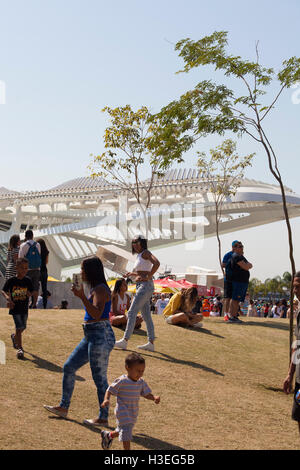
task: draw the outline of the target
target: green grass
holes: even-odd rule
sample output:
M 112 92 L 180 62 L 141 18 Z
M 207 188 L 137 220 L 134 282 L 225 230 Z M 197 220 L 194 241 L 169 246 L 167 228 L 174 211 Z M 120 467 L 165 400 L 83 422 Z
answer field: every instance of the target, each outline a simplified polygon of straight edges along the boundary
M 288 369 L 288 320 L 251 318 L 245 319 L 243 325 L 228 324 L 218 318 L 205 319 L 205 328 L 199 331 L 171 326 L 165 323 L 162 317 L 154 316 L 157 340 L 155 353 L 145 351 L 146 365 L 145 378 L 154 393 L 161 395 L 161 403 L 157 405 L 141 398 L 139 419 L 134 429 L 132 449 L 298 449 L 300 443 L 297 424 L 291 418 L 292 395 L 287 396 L 280 390 Z M 0 449 L 100 449 L 100 432 L 82 425 L 83 418 L 97 417 L 98 407 L 96 390 L 88 364 L 77 372 L 77 377 L 68 421 L 50 415 L 43 408 L 43 404 L 58 405 L 60 400 L 63 363 L 82 337 L 82 311 L 31 310 L 27 327 L 23 340 L 25 361 L 16 360 L 16 351 L 12 348 L 10 335 L 13 330 L 13 321 L 5 309 L 0 309 L 0 338 L 7 346 L 6 365 L 1 365 Z M 109 382 L 123 373 L 126 352 L 114 349 L 111 355 L 108 373 Z M 129 350 L 136 350 L 136 346 L 145 342 L 145 330 L 131 336 Z M 116 424 L 113 410 L 115 403 L 113 398 L 108 427 L 112 430 Z M 120 329 L 114 329 L 117 340 L 124 334 Z M 121 449 L 122 445 L 115 439 L 113 449 Z

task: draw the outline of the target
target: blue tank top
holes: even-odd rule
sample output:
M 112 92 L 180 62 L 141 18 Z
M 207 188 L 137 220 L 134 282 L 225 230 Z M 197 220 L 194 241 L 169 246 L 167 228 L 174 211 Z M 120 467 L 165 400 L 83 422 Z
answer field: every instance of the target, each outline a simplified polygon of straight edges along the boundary
M 103 312 L 101 316 L 101 319 L 109 319 L 109 313 L 111 309 L 111 300 L 110 300 L 105 303 L 105 304 Z M 92 304 L 92 294 L 95 289 L 100 286 L 103 286 L 109 290 L 109 293 L 111 293 L 109 287 L 102 283 L 95 287 L 91 289 L 90 293 L 90 297 L 88 299 Z M 92 317 L 91 318 L 85 307 L 85 312 L 84 321 L 96 320 Z

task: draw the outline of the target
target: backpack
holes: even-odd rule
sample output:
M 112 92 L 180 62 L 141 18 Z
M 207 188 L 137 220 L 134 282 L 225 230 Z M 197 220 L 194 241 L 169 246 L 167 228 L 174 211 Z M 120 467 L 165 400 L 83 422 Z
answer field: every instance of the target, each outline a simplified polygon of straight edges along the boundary
M 37 243 L 35 242 L 32 244 L 28 243 L 29 245 L 29 249 L 25 257 L 28 261 L 29 264 L 28 269 L 39 269 L 41 266 L 41 256 L 37 248 Z

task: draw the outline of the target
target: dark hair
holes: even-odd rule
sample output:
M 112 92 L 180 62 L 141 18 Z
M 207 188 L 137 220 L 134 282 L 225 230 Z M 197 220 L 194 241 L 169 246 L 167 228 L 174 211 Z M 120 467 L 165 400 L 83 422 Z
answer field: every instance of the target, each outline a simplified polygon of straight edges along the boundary
M 68 301 L 66 300 L 62 300 L 61 303 L 61 307 L 59 308 L 63 309 L 67 309 Z
M 300 278 L 300 271 L 297 271 L 294 277 L 295 278 Z
M 26 240 L 30 240 L 33 239 L 33 232 L 30 228 L 29 230 L 26 230 L 25 234 L 25 238 Z
M 49 251 L 46 244 L 44 239 L 40 238 L 35 241 L 40 244 L 41 250 L 41 256 L 42 260 L 46 260 L 47 255 L 48 257 Z
M 100 284 L 104 284 L 105 285 L 109 288 L 105 278 L 103 265 L 101 260 L 98 257 L 94 256 L 93 257 L 87 258 L 82 261 L 82 269 L 84 270 L 87 280 L 87 281 L 91 286 L 92 288 L 95 287 Z
M 20 239 L 19 235 L 15 234 L 16 235 L 12 235 L 10 238 L 8 246 L 8 249 L 11 250 L 17 247 L 18 243 L 20 240 Z
M 131 368 L 133 366 L 137 364 L 145 364 L 145 360 L 140 354 L 134 353 L 130 353 L 125 359 L 125 365 L 127 368 Z
M 17 258 L 16 262 L 16 266 L 23 264 L 27 264 L 28 265 L 29 263 L 27 258 Z
M 117 279 L 113 290 L 112 295 L 114 295 L 119 294 L 121 286 L 124 280 L 125 281 L 127 285 L 127 283 L 126 279 L 122 278 L 123 279 Z
M 51 292 L 50 292 L 47 290 L 46 292 L 48 297 L 51 296 Z
M 132 247 L 132 254 L 135 254 L 136 252 L 133 242 L 134 241 L 138 241 L 143 249 L 143 250 L 147 250 L 147 239 L 145 238 L 141 235 L 140 235 L 136 237 L 135 236 L 131 243 Z

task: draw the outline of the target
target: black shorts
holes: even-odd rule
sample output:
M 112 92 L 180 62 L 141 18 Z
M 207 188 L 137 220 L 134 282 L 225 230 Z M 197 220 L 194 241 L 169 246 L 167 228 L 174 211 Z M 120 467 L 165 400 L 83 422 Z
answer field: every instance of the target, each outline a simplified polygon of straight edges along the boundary
M 295 396 L 297 392 L 300 388 L 300 384 L 296 382 L 295 384 L 295 388 L 293 404 L 292 413 L 292 419 L 296 421 L 300 422 L 300 405 L 296 402 L 295 397 Z
M 16 329 L 25 330 L 27 325 L 28 314 L 13 314 L 13 317 L 15 324 Z
M 224 298 L 227 299 L 225 298 L 231 299 L 232 297 L 232 282 L 225 279 L 224 280 Z

